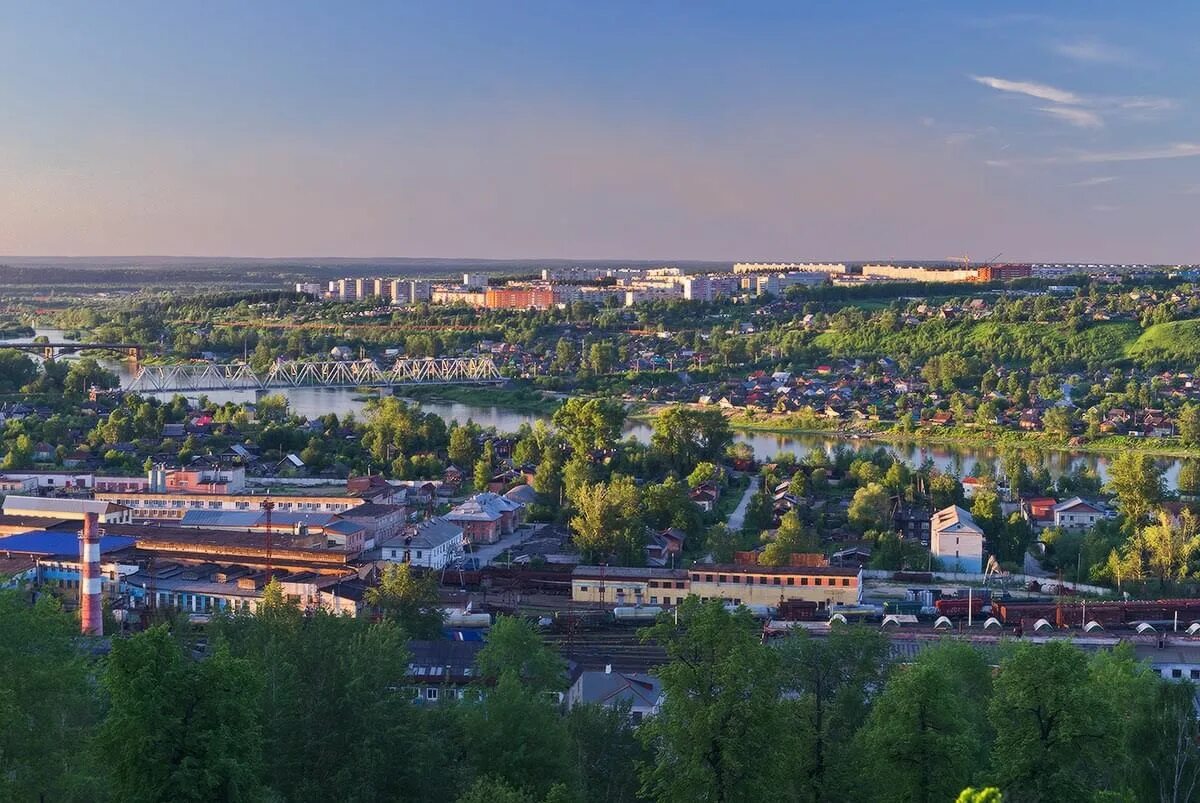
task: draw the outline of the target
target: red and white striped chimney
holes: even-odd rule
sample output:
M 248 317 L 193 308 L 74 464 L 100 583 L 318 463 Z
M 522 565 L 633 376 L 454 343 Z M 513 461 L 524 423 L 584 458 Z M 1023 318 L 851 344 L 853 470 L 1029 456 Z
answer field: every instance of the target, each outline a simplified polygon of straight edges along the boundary
M 92 512 L 85 513 L 83 530 L 81 538 L 81 575 L 80 590 L 81 612 L 81 632 L 85 635 L 103 636 L 100 551 L 100 532 L 97 513 Z

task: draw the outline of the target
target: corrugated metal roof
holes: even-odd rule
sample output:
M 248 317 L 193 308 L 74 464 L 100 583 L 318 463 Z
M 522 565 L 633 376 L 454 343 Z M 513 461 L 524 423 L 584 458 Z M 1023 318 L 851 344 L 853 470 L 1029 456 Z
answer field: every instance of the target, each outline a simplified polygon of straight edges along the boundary
M 262 517 L 262 511 L 238 511 L 200 510 L 187 510 L 180 521 L 181 526 L 235 526 L 250 527 L 255 525 Z
M 266 519 L 265 512 L 260 510 L 210 510 L 195 509 L 186 511 L 180 522 L 180 526 L 197 527 L 240 527 L 249 528 L 257 526 L 265 526 Z M 338 520 L 336 514 L 316 512 L 282 512 L 277 510 L 272 512 L 271 522 L 273 527 L 288 527 L 298 524 L 306 524 L 310 526 L 325 527 Z
M 0 538 L 0 553 L 8 552 L 22 554 L 69 557 L 78 559 L 80 552 L 79 533 L 65 531 L 41 531 L 8 536 Z M 133 546 L 136 541 L 134 537 L 105 535 L 100 539 L 100 553 L 104 554 Z
M 19 515 L 23 512 L 34 511 L 59 514 L 67 513 L 76 514 L 91 512 L 102 514 L 122 509 L 121 506 L 105 501 L 97 500 L 50 497 L 32 497 L 16 495 L 10 495 L 4 498 L 3 507 L 4 513 L 8 515 Z

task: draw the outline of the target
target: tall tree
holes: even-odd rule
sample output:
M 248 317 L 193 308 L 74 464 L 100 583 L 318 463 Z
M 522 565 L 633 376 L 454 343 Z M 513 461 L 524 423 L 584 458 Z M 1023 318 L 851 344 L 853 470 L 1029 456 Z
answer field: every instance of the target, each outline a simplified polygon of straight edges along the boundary
M 1178 430 L 1180 438 L 1185 444 L 1193 446 L 1200 443 L 1200 405 L 1189 403 L 1182 406 L 1178 415 Z
M 192 800 L 255 800 L 263 793 L 259 778 L 262 738 L 256 707 L 261 681 L 247 661 L 233 657 L 225 646 L 219 645 L 213 655 L 199 663 L 189 659 L 164 625 L 114 643 L 101 681 L 111 701 L 96 741 L 109 767 L 109 791 L 115 799 L 127 801 Z
M 648 631 L 647 637 L 665 646 L 669 662 L 659 669 L 665 699 L 660 713 L 641 725 L 639 735 L 654 754 L 654 761 L 641 767 L 642 793 L 655 800 L 677 803 L 700 800 L 722 803 L 779 799 L 791 737 L 780 718 L 777 655 L 761 643 L 754 624 L 747 611 L 729 613 L 720 600 L 701 601 L 691 596 L 678 608 L 678 623 L 662 620 Z
M 576 780 L 565 722 L 544 692 L 523 686 L 513 670 L 502 671 L 494 687 L 482 692 L 478 702 L 460 707 L 467 760 L 476 775 L 497 779 L 524 793 L 542 797 L 558 784 L 576 786 Z
M 473 478 L 474 487 L 478 491 L 486 491 L 494 474 L 495 463 L 494 448 L 490 440 L 485 443 L 480 456 L 474 465 Z
M 870 692 L 881 684 L 887 651 L 887 638 L 878 632 L 856 627 L 837 626 L 826 638 L 818 639 L 799 633 L 790 637 L 778 648 L 782 665 L 782 685 L 787 697 L 785 708 L 788 730 L 796 735 L 797 743 L 791 759 L 793 770 L 791 799 L 807 801 L 833 801 L 851 797 L 859 760 L 852 748 L 852 739 L 857 726 L 866 719 Z
M 993 776 L 1011 800 L 1079 800 L 1088 798 L 1097 770 L 1109 756 L 1101 748 L 1108 737 L 1105 723 L 1097 719 L 1087 679 L 1087 658 L 1078 647 L 1060 641 L 1039 645 L 1021 643 L 1001 664 L 988 714 L 996 733 L 992 756 Z
M 473 428 L 466 426 L 459 426 L 451 430 L 449 435 L 448 456 L 451 462 L 464 471 L 475 462 L 478 449 Z
M 573 500 L 577 513 L 571 520 L 571 527 L 575 534 L 575 543 L 582 553 L 585 562 L 610 560 L 621 565 L 638 565 L 644 561 L 645 528 L 639 491 L 631 478 L 615 474 L 609 483 L 587 483 L 580 488 Z
M 1163 470 L 1151 456 L 1135 451 L 1123 451 L 1115 457 L 1109 467 L 1109 480 L 1105 489 L 1116 496 L 1119 508 L 1124 517 L 1124 525 L 1129 533 L 1135 532 L 1148 517 L 1154 506 L 1162 499 L 1164 492 Z
M 658 530 L 675 526 L 691 535 L 697 535 L 702 525 L 700 509 L 689 499 L 687 485 L 673 476 L 669 476 L 660 483 L 647 485 L 641 490 L 646 524 Z
M 383 569 L 378 586 L 368 589 L 366 599 L 369 604 L 379 609 L 385 617 L 395 622 L 412 638 L 434 638 L 439 635 L 444 621 L 440 596 L 434 574 L 428 571 L 417 576 L 409 563 L 389 563 Z
M 773 539 L 769 541 L 760 555 L 760 564 L 771 566 L 780 566 L 787 565 L 792 554 L 817 552 L 819 546 L 816 537 L 805 528 L 799 517 L 797 510 L 793 509 L 783 516 Z
M 895 667 L 858 737 L 872 769 L 867 773 L 873 801 L 946 801 L 979 776 L 985 760 L 986 723 L 970 714 L 980 710 L 990 691 L 990 671 L 978 650 L 969 645 L 949 643 L 921 651 L 913 665 Z
M 518 617 L 498 616 L 492 628 L 487 643 L 476 658 L 476 667 L 481 677 L 496 680 L 506 671 L 512 671 L 524 686 L 539 692 L 563 691 L 566 685 L 567 667 L 560 655 L 545 644 L 542 638 L 529 623 Z
M 860 531 L 891 529 L 891 500 L 887 489 L 879 482 L 872 482 L 856 490 L 848 510 L 849 522 Z
M 263 776 L 268 786 L 283 800 L 434 798 L 454 792 L 447 779 L 458 778 L 456 752 L 442 747 L 431 749 L 427 740 L 454 741 L 453 729 L 437 728 L 436 712 L 415 711 L 408 695 L 396 688 L 404 679 L 408 658 L 404 635 L 394 622 L 332 615 L 321 610 L 307 615 L 285 600 L 261 606 L 256 614 L 214 618 L 210 639 L 227 643 L 232 654 L 251 663 L 258 681 L 257 710 L 263 736 Z M 402 740 L 411 759 L 398 764 L 388 759 Z
M 715 564 L 728 564 L 733 562 L 735 553 L 740 545 L 740 535 L 732 531 L 724 523 L 719 523 L 712 526 L 705 535 L 704 548 Z
M 729 423 L 720 410 L 705 410 L 676 406 L 672 406 L 661 411 L 654 419 L 651 446 L 669 466 L 683 476 L 689 475 L 701 461 L 719 462 L 732 442 L 732 432 Z
M 626 414 L 625 407 L 618 402 L 604 399 L 569 398 L 555 412 L 552 420 L 577 457 L 590 457 L 592 453 L 613 447 L 619 440 Z
M 629 771 L 652 758 L 638 739 L 628 705 L 603 706 L 592 704 L 577 704 L 570 709 L 566 717 L 566 723 L 579 773 L 582 790 L 582 800 L 586 803 L 633 803 L 638 800 L 639 785 L 636 773 Z
M 1185 510 L 1176 523 L 1166 512 L 1159 513 L 1159 519 L 1156 523 L 1143 526 L 1128 544 L 1129 553 L 1140 560 L 1148 573 L 1158 578 L 1161 589 L 1170 581 L 1181 581 L 1187 577 L 1191 560 L 1200 550 L 1200 523 L 1193 514 Z
M 85 800 L 90 779 L 89 754 L 82 750 L 98 713 L 89 683 L 89 668 L 78 645 L 78 623 L 74 616 L 65 612 L 52 596 L 43 593 L 32 606 L 24 593 L 11 589 L 0 590 L 0 800 Z

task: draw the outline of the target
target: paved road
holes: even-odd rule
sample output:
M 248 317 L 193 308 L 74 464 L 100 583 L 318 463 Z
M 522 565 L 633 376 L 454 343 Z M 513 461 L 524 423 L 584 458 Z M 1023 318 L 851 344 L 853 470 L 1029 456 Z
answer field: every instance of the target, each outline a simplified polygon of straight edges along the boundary
M 1035 577 L 1053 577 L 1054 575 L 1050 572 L 1043 570 L 1036 559 L 1027 551 L 1024 556 L 1024 561 L 1023 568 L 1024 574 Z
M 497 543 L 488 545 L 476 544 L 472 545 L 467 555 L 478 560 L 481 567 L 487 565 L 502 552 L 512 547 L 516 546 L 533 537 L 543 525 L 526 525 L 512 534 L 504 536 Z
M 758 474 L 752 476 L 749 484 L 741 500 L 729 517 L 727 525 L 731 531 L 737 532 L 742 529 L 747 509 L 751 498 L 758 489 L 760 481 Z

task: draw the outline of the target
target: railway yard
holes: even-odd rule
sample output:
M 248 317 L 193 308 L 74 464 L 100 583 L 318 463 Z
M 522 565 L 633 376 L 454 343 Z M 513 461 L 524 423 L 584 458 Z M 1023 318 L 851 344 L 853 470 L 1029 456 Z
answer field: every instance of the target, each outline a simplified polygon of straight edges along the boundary
M 798 628 L 820 638 L 841 622 L 855 622 L 880 628 L 890 636 L 894 660 L 909 660 L 925 646 L 947 637 L 966 640 L 988 651 L 1016 638 L 1035 643 L 1066 639 L 1087 650 L 1106 649 L 1127 641 L 1140 650 L 1200 647 L 1200 599 L 1102 600 L 1016 589 L 956 588 L 901 579 L 868 583 L 862 605 L 818 609 L 814 606 L 751 607 L 751 615 L 761 623 L 764 640 L 781 637 Z M 668 660 L 662 646 L 642 639 L 641 631 L 666 609 L 659 606 L 606 606 L 572 601 L 564 571 L 518 571 L 498 569 L 450 579 L 443 587 L 443 602 L 457 610 L 474 612 L 470 618 L 475 629 L 484 629 L 496 615 L 517 615 L 537 624 L 546 642 L 580 669 L 606 669 L 624 672 L 646 671 Z

